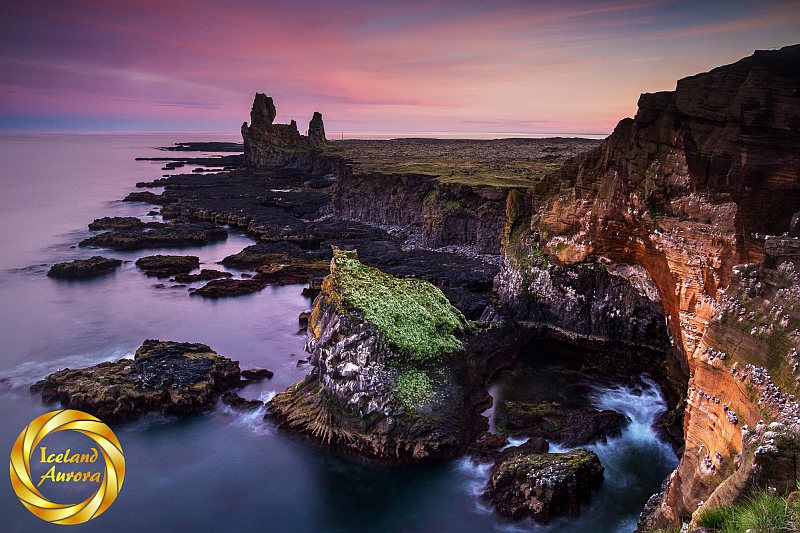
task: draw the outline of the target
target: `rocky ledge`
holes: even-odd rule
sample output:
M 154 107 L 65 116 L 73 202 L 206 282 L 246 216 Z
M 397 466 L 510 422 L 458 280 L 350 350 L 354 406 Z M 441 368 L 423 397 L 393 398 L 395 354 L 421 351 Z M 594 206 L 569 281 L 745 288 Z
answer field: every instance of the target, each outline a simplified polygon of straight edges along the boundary
M 208 345 L 155 340 L 146 340 L 136 352 L 133 360 L 123 359 L 117 362 L 106 362 L 79 370 L 63 369 L 52 374 L 30 387 L 33 392 L 40 393 L 44 402 L 59 402 L 62 407 L 81 410 L 94 415 L 106 422 L 117 422 L 135 419 L 148 412 L 157 412 L 165 414 L 192 414 L 211 409 L 223 392 L 240 382 L 240 370 L 237 362 L 217 354 Z
M 493 469 L 482 498 L 493 506 L 500 515 L 515 519 L 529 517 L 538 522 L 546 522 L 558 515 L 579 513 L 581 506 L 589 502 L 593 490 L 602 485 L 604 469 L 595 453 L 584 449 L 575 449 L 563 454 L 545 453 L 535 447 L 524 445 L 505 450 Z
M 307 349 L 312 370 L 306 378 L 273 398 L 270 403 L 271 413 L 284 428 L 299 431 L 326 445 L 368 459 L 392 464 L 414 462 L 431 458 L 451 455 L 464 448 L 473 435 L 475 411 L 469 403 L 469 373 L 462 339 L 469 327 L 462 314 L 449 303 L 440 290 L 427 282 L 415 279 L 399 279 L 362 264 L 355 252 L 335 249 L 330 270 L 315 301 L 308 327 Z
M 161 278 L 172 276 L 178 274 L 186 274 L 199 267 L 199 258 L 196 256 L 154 255 L 140 258 L 135 262 L 136 266 L 145 271 L 147 275 Z
M 154 222 L 142 222 L 119 226 L 107 226 L 116 228 L 87 238 L 80 242 L 80 247 L 102 247 L 117 250 L 134 250 L 148 248 L 195 246 L 226 239 L 228 235 L 225 229 L 215 224 L 206 222 L 188 222 L 184 220 L 173 220 L 168 223 Z M 99 219 L 91 224 L 100 227 L 96 224 L 103 219 Z
M 88 259 L 81 259 L 55 264 L 48 271 L 47 276 L 62 279 L 84 279 L 103 275 L 112 272 L 122 264 L 121 260 L 99 256 L 94 256 Z

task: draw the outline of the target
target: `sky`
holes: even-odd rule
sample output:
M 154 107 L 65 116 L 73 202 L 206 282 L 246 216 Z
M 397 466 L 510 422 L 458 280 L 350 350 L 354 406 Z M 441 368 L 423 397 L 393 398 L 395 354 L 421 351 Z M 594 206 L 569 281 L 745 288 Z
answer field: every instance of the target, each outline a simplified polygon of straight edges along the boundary
M 296 119 L 303 130 L 314 111 L 322 111 L 329 137 L 352 132 L 398 132 L 609 133 L 621 118 L 635 114 L 639 93 L 675 89 L 675 80 L 750 56 L 753 51 L 800 43 L 800 0 L 665 1 L 616 0 L 591 2 L 549 1 L 339 1 L 177 0 L 77 1 L 3 0 L 0 21 L 0 131 L 170 132 L 185 131 L 236 131 L 248 117 L 255 91 L 274 96 L 280 123 Z

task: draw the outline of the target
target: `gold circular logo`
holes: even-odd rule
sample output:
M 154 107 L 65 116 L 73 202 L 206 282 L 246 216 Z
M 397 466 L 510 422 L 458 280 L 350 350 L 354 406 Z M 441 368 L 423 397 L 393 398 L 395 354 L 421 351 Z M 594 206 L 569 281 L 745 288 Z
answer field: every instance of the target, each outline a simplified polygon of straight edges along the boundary
M 24 506 L 37 517 L 55 524 L 72 525 L 86 522 L 102 514 L 115 500 L 122 486 L 125 473 L 125 461 L 120 443 L 110 428 L 94 416 L 77 410 L 66 409 L 50 412 L 40 416 L 23 429 L 13 446 L 10 463 L 10 476 L 14 491 Z M 97 444 L 105 462 L 105 468 L 101 477 L 99 472 L 93 475 L 99 483 L 98 489 L 84 501 L 76 504 L 63 504 L 51 502 L 43 496 L 31 478 L 31 459 L 38 445 L 45 436 L 60 431 L 74 431 L 89 437 Z M 43 446 L 40 450 L 42 462 L 67 463 L 94 462 L 97 458 L 97 449 L 92 448 L 94 454 L 52 454 L 48 455 Z M 70 473 L 63 476 L 69 481 L 87 480 L 91 473 Z M 49 475 L 55 481 L 54 467 L 42 480 Z

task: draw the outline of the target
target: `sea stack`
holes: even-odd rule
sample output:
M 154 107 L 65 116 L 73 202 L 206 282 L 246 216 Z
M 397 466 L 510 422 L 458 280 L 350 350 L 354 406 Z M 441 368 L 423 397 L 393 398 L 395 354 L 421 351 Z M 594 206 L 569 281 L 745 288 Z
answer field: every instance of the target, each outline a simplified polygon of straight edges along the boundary
M 274 124 L 277 115 L 277 111 L 272 98 L 262 93 L 256 93 L 250 115 L 251 124 L 243 123 L 241 130 L 244 143 L 245 163 L 249 168 L 258 169 L 286 165 L 297 159 L 304 159 L 308 152 L 322 148 L 326 143 L 324 126 L 321 112 L 315 112 L 309 124 L 307 136 L 301 135 L 294 120 L 287 124 Z

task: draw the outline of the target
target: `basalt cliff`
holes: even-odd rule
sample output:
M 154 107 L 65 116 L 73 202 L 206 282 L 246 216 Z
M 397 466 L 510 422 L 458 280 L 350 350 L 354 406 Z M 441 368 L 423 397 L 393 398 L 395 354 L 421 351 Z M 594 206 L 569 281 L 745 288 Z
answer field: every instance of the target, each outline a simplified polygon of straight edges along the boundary
M 800 45 L 773 51 L 760 51 L 733 64 L 678 81 L 676 91 L 642 95 L 635 118 L 622 120 L 602 145 L 565 163 L 561 170 L 508 202 L 502 270 L 497 288 L 503 305 L 523 319 L 542 304 L 553 300 L 546 273 L 554 268 L 574 268 L 592 261 L 605 261 L 629 271 L 652 300 L 661 301 L 672 345 L 668 351 L 669 370 L 675 383 L 688 373 L 684 422 L 685 449 L 678 467 L 649 505 L 640 525 L 643 529 L 673 525 L 688 519 L 702 504 L 721 505 L 736 501 L 756 487 L 772 487 L 784 492 L 794 487 L 800 473 L 799 447 L 800 411 L 795 397 L 800 379 L 797 349 L 800 342 L 800 245 L 797 215 L 800 199 Z M 580 296 L 558 295 L 559 306 L 570 299 L 580 301 Z M 631 317 L 630 308 L 620 311 Z

